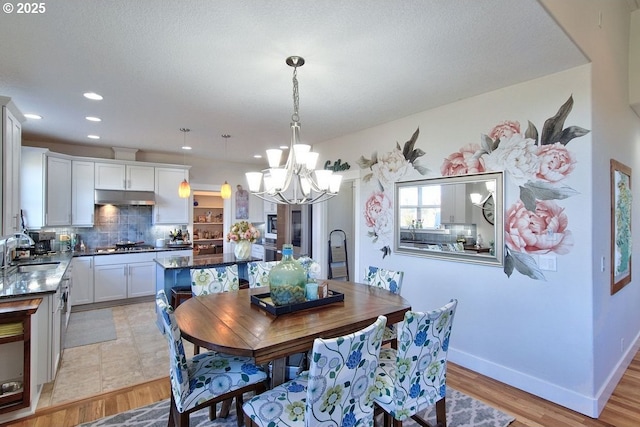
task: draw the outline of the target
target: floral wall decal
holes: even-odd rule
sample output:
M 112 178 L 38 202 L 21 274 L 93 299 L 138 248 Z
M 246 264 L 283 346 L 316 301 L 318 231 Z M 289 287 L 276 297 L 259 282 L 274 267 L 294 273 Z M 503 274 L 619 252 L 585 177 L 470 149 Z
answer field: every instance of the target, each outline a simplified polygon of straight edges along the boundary
M 556 202 L 578 194 L 574 189 L 561 183 L 575 170 L 576 158 L 565 146 L 572 140 L 585 135 L 590 131 L 576 126 L 564 127 L 564 123 L 574 105 L 571 95 L 554 116 L 545 121 L 540 136 L 534 124 L 529 122 L 525 133 L 521 131 L 520 123 L 516 121 L 505 121 L 497 125 L 486 135 L 482 135 L 480 144 L 468 144 L 446 158 L 441 167 L 441 175 L 458 175 L 503 169 L 509 181 L 518 185 L 520 190 L 519 199 L 507 209 L 505 217 L 505 231 L 506 252 L 504 272 L 510 277 L 514 270 L 534 279 L 546 279 L 531 254 L 557 253 L 561 255 L 569 253 L 573 244 L 573 236 L 568 227 L 569 219 L 563 208 Z
M 366 174 L 363 178 L 364 183 L 373 183 L 375 188 L 366 200 L 364 212 L 365 222 L 368 229 L 367 235 L 371 238 L 373 243 L 380 244 L 383 258 L 391 253 L 391 244 L 393 237 L 393 202 L 390 195 L 393 190 L 393 184 L 414 169 L 424 176 L 429 170 L 419 163 L 419 158 L 426 154 L 423 150 L 414 148 L 419 134 L 419 127 L 402 148 L 398 142 L 395 148 L 390 152 L 379 155 L 374 151 L 370 159 L 361 156 L 357 164 L 363 169 L 370 169 L 371 172 Z

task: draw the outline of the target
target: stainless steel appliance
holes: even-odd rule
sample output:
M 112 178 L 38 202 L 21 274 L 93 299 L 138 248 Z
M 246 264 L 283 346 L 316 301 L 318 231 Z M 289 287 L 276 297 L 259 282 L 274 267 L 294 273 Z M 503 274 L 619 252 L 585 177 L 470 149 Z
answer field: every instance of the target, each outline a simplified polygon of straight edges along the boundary
M 277 215 L 275 214 L 268 214 L 266 220 L 266 224 L 265 237 L 271 239 L 277 239 Z
M 28 232 L 29 236 L 34 240 L 34 253 L 37 255 L 43 255 L 47 254 L 52 251 L 52 242 L 55 241 L 55 232 L 51 231 L 32 231 Z

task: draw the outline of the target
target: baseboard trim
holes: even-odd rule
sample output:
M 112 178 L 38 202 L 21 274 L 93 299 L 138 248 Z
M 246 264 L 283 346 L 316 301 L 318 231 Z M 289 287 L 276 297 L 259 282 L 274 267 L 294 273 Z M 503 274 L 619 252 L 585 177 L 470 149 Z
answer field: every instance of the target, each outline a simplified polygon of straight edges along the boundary
M 155 302 L 155 295 L 151 295 L 149 296 L 145 296 L 132 298 L 122 299 L 115 300 L 102 302 L 77 305 L 72 305 L 71 312 L 75 312 L 86 311 L 105 308 L 109 308 L 119 306 L 142 303 L 143 302 Z

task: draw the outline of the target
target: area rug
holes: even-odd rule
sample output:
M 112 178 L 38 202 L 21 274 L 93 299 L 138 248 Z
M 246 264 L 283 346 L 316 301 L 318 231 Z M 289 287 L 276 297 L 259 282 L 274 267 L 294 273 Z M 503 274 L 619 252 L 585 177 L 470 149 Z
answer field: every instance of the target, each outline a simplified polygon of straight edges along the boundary
M 111 308 L 74 312 L 71 313 L 69 322 L 65 338 L 64 348 L 69 348 L 87 345 L 116 339 L 116 331 Z
M 516 419 L 458 391 L 448 388 L 447 393 L 447 427 L 505 427 Z M 169 407 L 169 400 L 164 400 L 154 404 L 98 420 L 93 422 L 81 424 L 80 427 L 103 427 L 125 426 L 148 427 L 166 427 L 168 419 Z M 232 408 L 227 418 L 210 421 L 208 417 L 208 409 L 206 408 L 191 414 L 190 421 L 190 427 L 237 427 L 237 421 L 234 404 Z M 435 425 L 435 408 L 429 412 L 427 420 Z M 403 422 L 403 426 L 412 427 L 419 426 L 411 420 Z

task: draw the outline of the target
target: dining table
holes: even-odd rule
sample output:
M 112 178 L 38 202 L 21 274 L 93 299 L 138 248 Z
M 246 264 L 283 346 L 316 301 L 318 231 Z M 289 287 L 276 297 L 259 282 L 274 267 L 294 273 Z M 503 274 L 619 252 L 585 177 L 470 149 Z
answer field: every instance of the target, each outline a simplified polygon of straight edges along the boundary
M 258 305 L 251 302 L 251 295 L 263 295 L 269 292 L 268 286 L 193 297 L 179 305 L 174 312 L 183 339 L 204 348 L 233 355 L 253 357 L 258 365 L 271 364 L 271 386 L 285 382 L 286 357 L 310 350 L 316 338 L 332 338 L 356 332 L 372 324 L 380 314 L 386 316 L 388 325 L 403 321 L 405 312 L 411 309 L 410 303 L 401 296 L 380 288 L 358 283 L 333 280 L 326 280 L 330 291 L 344 294 L 344 300 L 277 315 L 271 314 Z

